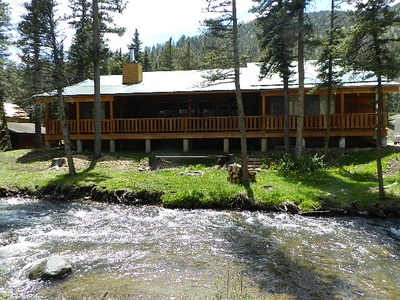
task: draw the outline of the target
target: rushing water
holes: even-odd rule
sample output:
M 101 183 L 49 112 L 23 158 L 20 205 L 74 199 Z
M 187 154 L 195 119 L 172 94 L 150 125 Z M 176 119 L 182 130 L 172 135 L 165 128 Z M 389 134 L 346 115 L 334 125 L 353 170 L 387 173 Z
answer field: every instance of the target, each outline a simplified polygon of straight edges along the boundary
M 400 299 L 400 222 L 358 218 L 311 218 L 272 213 L 199 210 L 173 210 L 150 206 L 137 207 L 77 202 L 63 203 L 17 198 L 0 199 L 0 238 L 11 234 L 18 235 L 18 242 L 0 247 L 0 295 L 9 299 Z M 52 281 L 29 280 L 26 275 L 33 263 L 58 253 L 67 258 L 73 266 L 73 274 L 64 279 Z

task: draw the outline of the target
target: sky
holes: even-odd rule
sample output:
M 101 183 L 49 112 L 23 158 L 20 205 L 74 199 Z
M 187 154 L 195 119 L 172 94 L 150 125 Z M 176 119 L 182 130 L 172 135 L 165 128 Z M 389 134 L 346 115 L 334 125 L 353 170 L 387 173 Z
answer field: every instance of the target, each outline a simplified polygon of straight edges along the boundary
M 126 28 L 126 32 L 122 38 L 115 35 L 109 36 L 109 45 L 112 51 L 120 49 L 124 52 L 128 52 L 128 46 L 131 42 L 136 28 L 138 31 L 140 40 L 142 41 L 142 48 L 146 46 L 150 47 L 158 43 L 163 45 L 171 36 L 173 41 L 177 41 L 183 34 L 188 37 L 199 35 L 200 22 L 207 16 L 203 11 L 205 4 L 205 0 L 128 0 L 127 6 L 122 15 L 116 15 L 115 20 L 118 25 Z M 247 11 L 255 4 L 250 0 L 237 0 L 237 9 L 239 21 L 248 21 L 255 17 Z M 29 0 L 5 0 L 10 6 L 12 13 L 12 18 L 15 23 L 19 21 L 21 16 L 24 12 L 23 3 Z M 330 7 L 330 0 L 312 0 L 310 6 L 310 10 L 328 10 Z M 66 38 L 65 40 L 67 49 L 74 32 L 70 29 L 66 29 L 64 33 Z M 59 11 L 63 12 L 67 12 L 67 0 L 59 0 L 60 6 Z

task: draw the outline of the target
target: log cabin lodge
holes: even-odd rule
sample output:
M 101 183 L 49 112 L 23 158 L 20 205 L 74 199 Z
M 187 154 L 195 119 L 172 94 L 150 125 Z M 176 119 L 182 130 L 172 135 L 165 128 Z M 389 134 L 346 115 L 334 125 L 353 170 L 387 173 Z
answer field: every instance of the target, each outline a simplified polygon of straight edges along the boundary
M 214 150 L 226 152 L 240 148 L 240 140 L 234 82 L 217 82 L 213 84 L 206 84 L 202 70 L 143 72 L 141 64 L 134 61 L 123 65 L 123 75 L 101 76 L 101 100 L 102 110 L 101 131 L 102 147 L 106 150 L 144 150 L 148 152 L 159 149 L 198 150 Z M 249 150 L 265 151 L 269 148 L 282 146 L 284 142 L 283 84 L 278 74 L 260 80 L 259 65 L 250 63 L 240 70 L 240 82 L 245 112 L 246 132 Z M 375 103 L 377 83 L 374 78 L 363 79 L 360 75 L 346 74 L 342 79 L 343 85 L 336 90 L 331 106 L 330 147 L 360 147 L 375 144 L 377 117 Z M 94 94 L 94 80 L 86 80 L 77 84 L 64 88 L 64 100 L 67 105 L 67 114 L 70 139 L 78 151 L 93 148 L 95 122 L 93 116 Z M 305 147 L 323 147 L 327 121 L 326 107 L 327 99 L 326 91 L 310 92 L 317 82 L 315 66 L 310 62 L 306 62 L 305 87 L 306 94 L 303 138 Z M 45 105 L 45 143 L 49 149 L 54 142 L 62 141 L 62 130 L 56 114 L 55 99 L 52 94 L 42 94 L 37 99 Z M 295 145 L 298 84 L 294 78 L 290 85 L 290 128 L 291 144 Z M 399 92 L 399 83 L 387 81 L 383 85 L 384 94 Z M 387 116 L 384 103 L 382 134 L 385 142 L 387 133 Z

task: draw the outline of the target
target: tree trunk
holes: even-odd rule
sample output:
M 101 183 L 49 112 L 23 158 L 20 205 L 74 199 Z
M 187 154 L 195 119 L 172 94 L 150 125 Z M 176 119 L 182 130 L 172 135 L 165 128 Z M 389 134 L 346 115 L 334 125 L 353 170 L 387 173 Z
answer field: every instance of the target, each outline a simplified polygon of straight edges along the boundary
M 12 150 L 12 146 L 8 128 L 6 116 L 4 108 L 4 98 L 3 96 L 4 94 L 2 90 L 0 90 L 0 151 L 7 151 Z
M 34 109 L 33 113 L 34 113 L 35 134 L 34 142 L 34 146 L 36 149 L 40 149 L 42 146 L 42 133 L 41 128 L 42 128 L 41 124 L 42 114 L 42 108 L 40 103 L 34 103 L 33 105 Z
M 377 126 L 376 137 L 377 141 L 376 156 L 377 170 L 377 174 L 379 194 L 379 199 L 385 199 L 385 193 L 383 180 L 382 159 L 382 126 L 383 124 L 382 119 L 382 115 L 383 107 L 382 109 L 383 102 L 382 79 L 381 73 L 377 73 L 377 77 Z M 377 62 L 378 66 L 382 66 L 382 58 L 381 60 L 382 55 L 381 50 L 379 46 L 379 39 L 376 33 L 373 36 L 375 56 L 377 58 Z
M 75 165 L 74 164 L 70 142 L 68 128 L 67 120 L 65 110 L 65 104 L 63 98 L 63 85 L 65 81 L 63 69 L 63 55 L 62 51 L 63 47 L 59 45 L 57 41 L 56 30 L 56 22 L 54 19 L 54 12 L 55 6 L 50 6 L 48 13 L 52 15 L 49 17 L 50 21 L 49 27 L 50 29 L 51 43 L 54 61 L 55 66 L 53 76 L 55 86 L 57 90 L 57 96 L 56 94 L 60 124 L 62 129 L 64 144 L 68 165 L 69 170 L 69 174 L 72 176 L 76 175 Z
M 296 155 L 298 158 L 302 156 L 303 152 L 303 140 L 304 118 L 304 104 L 305 100 L 304 81 L 304 0 L 300 2 L 302 6 L 298 13 L 298 77 L 299 83 L 298 94 L 299 92 L 298 99 L 297 126 L 296 139 Z
M 94 59 L 93 57 L 94 69 L 94 113 L 95 125 L 94 148 L 94 159 L 97 159 L 101 157 L 101 105 L 100 82 L 100 39 L 99 16 L 99 9 L 98 0 L 92 0 L 93 8 L 93 51 Z
M 76 175 L 75 165 L 74 164 L 71 146 L 69 137 L 68 126 L 66 119 L 65 109 L 65 105 L 63 100 L 62 89 L 58 89 L 57 96 L 58 109 L 60 122 L 62 130 L 64 142 L 65 152 L 66 154 L 69 171 L 69 175 L 73 176 Z
M 383 180 L 382 159 L 382 123 L 383 125 L 382 118 L 382 105 L 383 101 L 382 82 L 382 76 L 378 74 L 378 88 L 377 111 L 377 132 L 376 136 L 377 140 L 376 157 L 377 167 L 377 174 L 379 190 L 379 199 L 383 200 L 384 198 L 385 200 L 385 193 Z
M 324 142 L 324 154 L 326 160 L 328 156 L 329 144 L 330 140 L 331 120 L 331 109 L 333 84 L 333 56 L 330 50 L 328 58 L 328 87 L 327 91 L 326 114 L 325 116 L 326 120 L 326 126 Z M 333 37 L 334 22 L 335 4 L 335 0 L 331 0 L 330 28 L 330 32 L 329 43 L 328 47 L 332 47 L 334 42 Z
M 39 33 L 38 23 L 39 23 L 38 17 L 36 14 L 33 23 L 34 30 L 33 43 L 33 71 L 34 71 L 32 80 L 33 86 L 33 91 L 36 95 L 37 92 L 42 92 L 43 83 L 41 79 L 42 78 L 42 74 L 40 58 L 40 46 L 42 42 L 41 37 Z M 33 117 L 35 126 L 35 130 L 34 147 L 39 150 L 42 146 L 42 132 L 41 128 L 42 116 L 42 108 L 40 103 L 35 102 L 35 99 L 33 99 L 34 103 L 33 104 Z
M 240 85 L 240 64 L 239 60 L 238 39 L 237 17 L 236 12 L 236 0 L 232 0 L 233 22 L 233 38 L 234 60 L 234 67 L 235 89 L 236 97 L 238 109 L 239 122 L 240 138 L 241 149 L 242 165 L 242 182 L 244 186 L 249 186 L 248 162 L 247 145 L 246 133 L 245 116 L 244 107 L 243 103 L 241 90 Z
M 288 153 L 290 152 L 290 132 L 289 105 L 290 98 L 289 97 L 289 78 L 288 76 L 284 76 L 283 80 L 284 86 L 284 135 L 284 144 L 285 152 Z

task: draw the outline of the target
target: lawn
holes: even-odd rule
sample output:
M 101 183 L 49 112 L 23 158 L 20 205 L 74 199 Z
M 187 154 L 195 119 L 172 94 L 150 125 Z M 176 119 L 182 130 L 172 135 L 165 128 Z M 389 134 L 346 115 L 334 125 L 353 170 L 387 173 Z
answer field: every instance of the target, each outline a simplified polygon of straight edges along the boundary
M 288 202 L 294 203 L 304 211 L 320 209 L 327 206 L 344 207 L 356 207 L 361 210 L 389 200 L 393 203 L 400 203 L 400 147 L 385 147 L 383 160 L 385 189 L 387 200 L 378 200 L 375 154 L 375 148 L 341 150 L 333 148 L 325 167 L 308 172 L 283 171 L 279 164 L 283 153 L 277 150 L 270 150 L 262 154 L 263 163 L 256 176 L 256 181 L 251 184 L 250 189 L 246 190 L 242 185 L 228 182 L 226 169 L 215 165 L 216 158 L 196 159 L 165 160 L 164 169 L 148 171 L 148 154 L 127 152 L 104 153 L 101 159 L 93 162 L 91 153 L 74 153 L 74 161 L 77 172 L 77 176 L 69 176 L 67 167 L 49 169 L 53 158 L 65 156 L 62 151 L 26 150 L 19 150 L 0 153 L 0 187 L 10 190 L 21 191 L 31 194 L 43 187 L 50 185 L 96 186 L 100 189 L 110 191 L 126 191 L 134 193 L 158 193 L 163 205 L 173 207 L 233 207 L 251 193 L 258 208 L 270 209 Z M 307 150 L 308 155 L 315 155 L 315 150 Z

